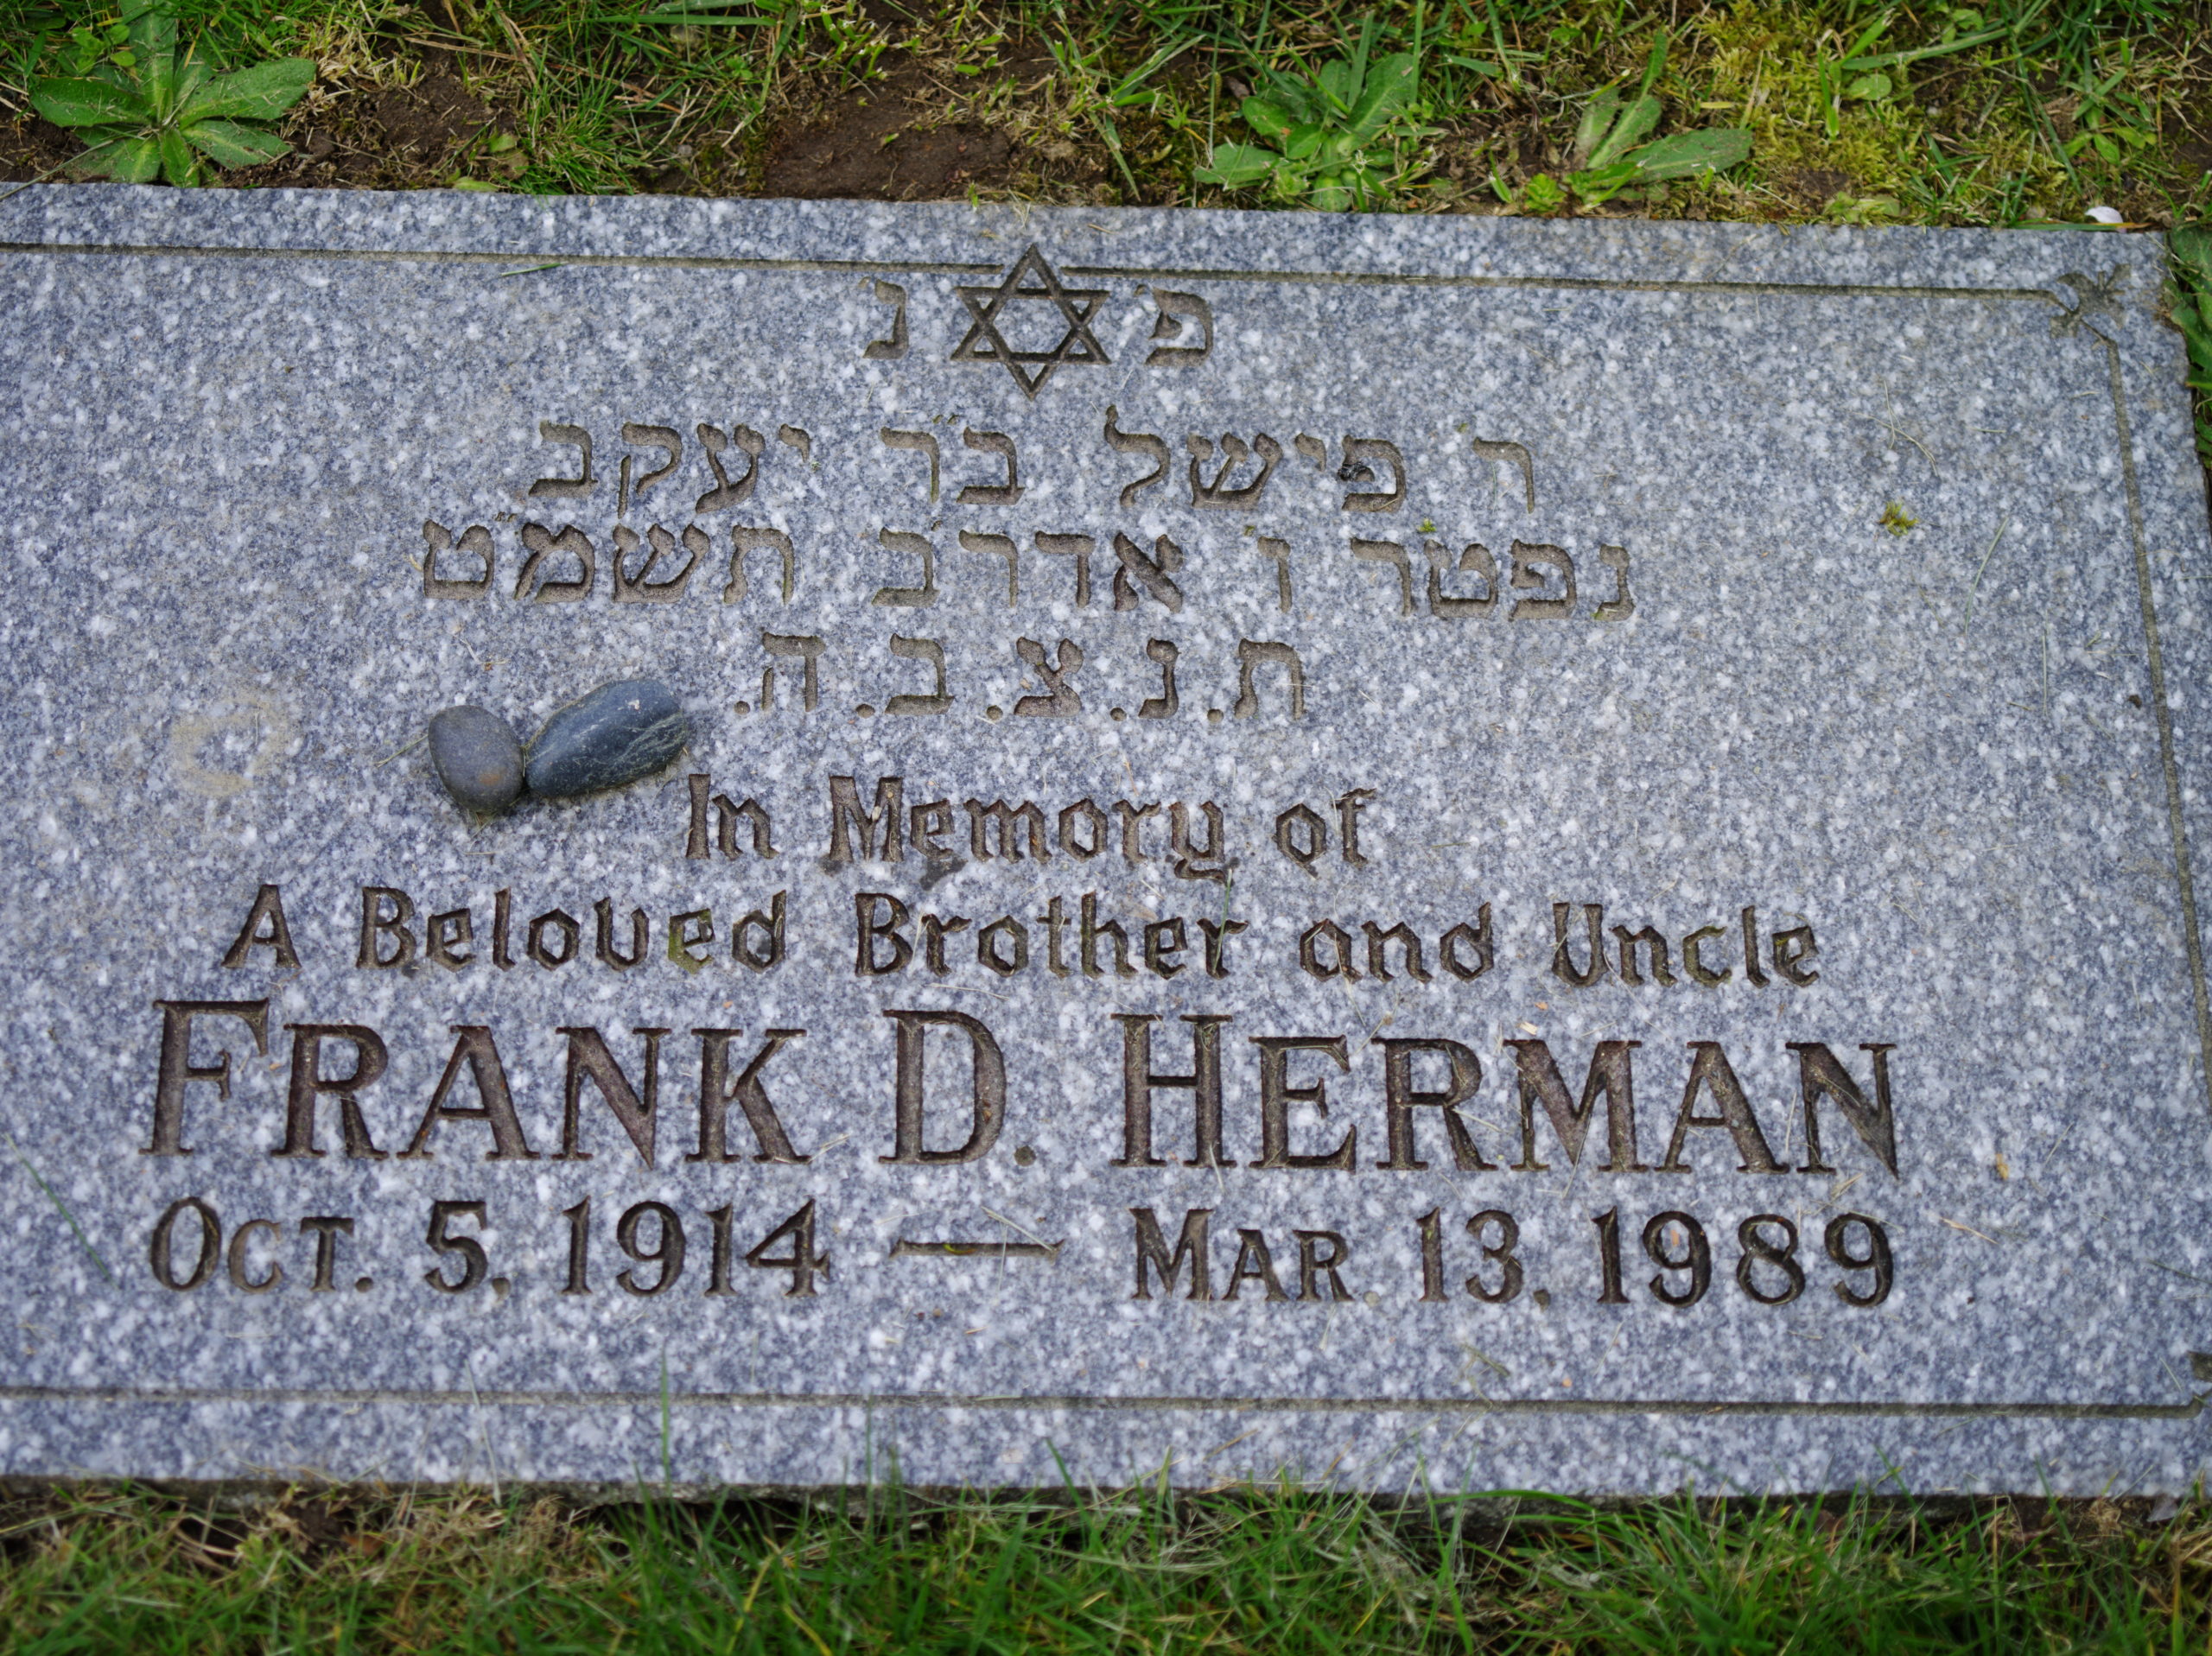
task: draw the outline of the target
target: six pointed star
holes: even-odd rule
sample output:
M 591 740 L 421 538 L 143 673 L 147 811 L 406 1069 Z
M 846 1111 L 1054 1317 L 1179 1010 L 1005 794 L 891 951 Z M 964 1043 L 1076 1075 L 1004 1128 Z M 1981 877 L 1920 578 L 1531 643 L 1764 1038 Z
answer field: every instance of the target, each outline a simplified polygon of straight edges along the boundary
M 957 290 L 974 321 L 951 355 L 951 362 L 1001 362 L 1033 399 L 1058 366 L 1065 363 L 1104 365 L 1110 360 L 1090 330 L 1090 322 L 1108 295 L 1104 289 L 1067 289 L 1058 276 L 1033 243 L 998 286 L 960 286 Z M 1044 301 L 1058 308 L 1067 327 L 1057 344 L 1045 350 L 1018 350 L 1010 346 L 999 327 L 1000 314 L 1015 300 Z

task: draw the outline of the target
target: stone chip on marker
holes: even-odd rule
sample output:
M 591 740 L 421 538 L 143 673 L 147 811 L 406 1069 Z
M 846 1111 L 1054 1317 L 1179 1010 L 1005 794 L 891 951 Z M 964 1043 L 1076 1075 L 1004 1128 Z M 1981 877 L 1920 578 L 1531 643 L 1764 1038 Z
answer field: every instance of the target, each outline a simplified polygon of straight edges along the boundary
M 690 739 L 689 722 L 673 690 L 660 680 L 639 678 L 609 682 L 554 712 L 529 748 L 524 775 L 530 792 L 546 798 L 569 797 L 621 786 L 653 773 L 674 759 Z
M 486 708 L 470 704 L 443 708 L 430 720 L 426 738 L 434 765 L 448 794 L 463 809 L 481 814 L 498 814 L 507 810 L 519 796 L 524 784 L 524 758 L 520 744 L 508 721 Z

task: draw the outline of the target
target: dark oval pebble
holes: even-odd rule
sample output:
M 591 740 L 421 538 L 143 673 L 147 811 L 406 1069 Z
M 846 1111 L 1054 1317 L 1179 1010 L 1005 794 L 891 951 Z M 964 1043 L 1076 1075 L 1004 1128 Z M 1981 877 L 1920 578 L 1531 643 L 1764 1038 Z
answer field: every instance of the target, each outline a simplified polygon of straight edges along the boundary
M 441 781 L 457 804 L 472 812 L 494 814 L 508 809 L 520 795 L 524 783 L 524 759 L 520 744 L 508 721 L 486 709 L 469 704 L 445 708 L 430 719 L 427 743 Z
M 531 792 L 544 797 L 570 796 L 624 785 L 660 770 L 677 755 L 690 738 L 689 722 L 672 689 L 659 680 L 628 679 L 607 683 L 554 712 L 531 746 L 526 762 L 526 780 Z

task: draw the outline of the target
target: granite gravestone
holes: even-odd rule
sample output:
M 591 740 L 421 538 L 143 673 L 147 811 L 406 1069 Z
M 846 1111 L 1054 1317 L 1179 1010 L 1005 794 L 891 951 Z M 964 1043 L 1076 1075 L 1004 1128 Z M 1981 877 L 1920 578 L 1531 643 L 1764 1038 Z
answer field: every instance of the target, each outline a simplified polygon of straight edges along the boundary
M 2205 1470 L 2212 1344 L 2206 983 L 2190 853 L 2207 838 L 2206 508 L 2151 244 L 2088 236 L 808 205 L 161 192 L 35 188 L 0 205 L 5 454 L 6 1299 L 0 1468 L 13 1475 L 946 1485 L 1296 1475 L 1387 1489 L 2178 1488 Z M 476 817 L 456 808 L 419 744 L 435 712 L 473 703 L 529 735 L 594 684 L 644 676 L 673 685 L 691 725 L 686 752 L 633 786 Z

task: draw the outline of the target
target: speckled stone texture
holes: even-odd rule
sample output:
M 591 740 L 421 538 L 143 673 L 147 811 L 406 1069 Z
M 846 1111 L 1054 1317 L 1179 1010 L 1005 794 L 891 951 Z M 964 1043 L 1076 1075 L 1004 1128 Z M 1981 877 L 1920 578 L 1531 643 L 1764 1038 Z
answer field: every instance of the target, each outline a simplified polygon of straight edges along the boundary
M 2206 1472 L 2212 1342 L 2205 987 L 2189 857 L 2206 845 L 2208 530 L 2176 337 L 2157 320 L 2157 245 L 2116 236 L 797 204 L 156 191 L 35 187 L 0 204 L 4 857 L 0 1473 L 203 1480 L 320 1477 L 600 1485 L 1031 1484 L 1274 1475 L 1366 1488 L 2179 1490 Z M 416 742 L 435 708 L 472 701 L 528 731 L 595 683 L 664 678 L 691 720 L 686 757 L 632 787 L 474 822 L 453 809 Z

